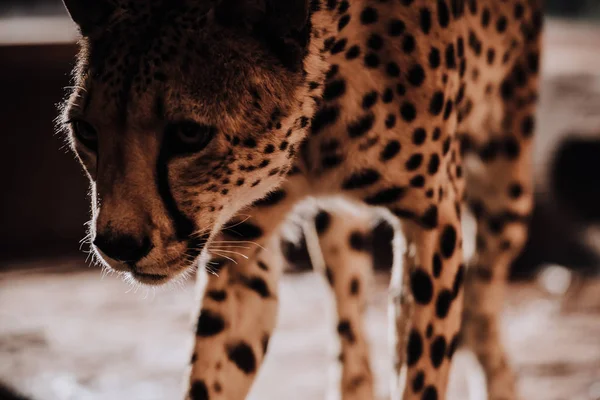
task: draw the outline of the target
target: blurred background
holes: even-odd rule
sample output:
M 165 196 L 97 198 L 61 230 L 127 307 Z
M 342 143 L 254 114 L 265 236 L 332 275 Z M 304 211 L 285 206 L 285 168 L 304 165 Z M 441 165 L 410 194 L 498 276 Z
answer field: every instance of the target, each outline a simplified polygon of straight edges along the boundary
M 101 278 L 99 269 L 86 267 L 86 254 L 78 249 L 88 216 L 87 179 L 53 126 L 58 104 L 64 97 L 76 54 L 76 30 L 63 10 L 61 0 L 0 0 L 0 175 L 2 191 L 0 197 L 0 379 L 8 388 L 0 388 L 0 400 L 9 398 L 8 386 L 35 400 L 176 399 L 189 353 L 193 285 L 130 293 L 126 285 L 114 277 Z M 512 281 L 507 300 L 504 329 L 508 348 L 517 369 L 524 400 L 600 400 L 600 148 L 600 0 L 547 0 L 547 21 L 540 110 L 535 154 L 536 204 L 529 243 L 511 270 Z M 326 387 L 327 363 L 335 358 L 327 349 L 332 330 L 324 303 L 331 301 L 321 278 L 310 272 L 304 244 L 283 243 L 290 265 L 282 282 L 280 324 L 270 347 L 270 356 L 253 389 L 251 399 L 322 399 Z M 373 358 L 381 399 L 387 392 L 385 288 L 390 259 L 389 227 L 382 225 L 375 230 L 374 250 L 378 275 L 367 319 L 374 353 Z M 455 367 L 451 399 L 460 399 L 465 382 L 463 369 Z

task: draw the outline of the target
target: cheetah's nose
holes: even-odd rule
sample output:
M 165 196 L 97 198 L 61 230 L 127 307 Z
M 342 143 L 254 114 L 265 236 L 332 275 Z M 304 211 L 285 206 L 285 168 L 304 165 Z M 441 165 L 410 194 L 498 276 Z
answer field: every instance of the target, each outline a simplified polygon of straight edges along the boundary
M 97 234 L 93 242 L 93 244 L 107 256 L 113 259 L 129 264 L 134 264 L 149 254 L 153 246 L 148 236 L 144 236 L 140 241 L 131 235 Z

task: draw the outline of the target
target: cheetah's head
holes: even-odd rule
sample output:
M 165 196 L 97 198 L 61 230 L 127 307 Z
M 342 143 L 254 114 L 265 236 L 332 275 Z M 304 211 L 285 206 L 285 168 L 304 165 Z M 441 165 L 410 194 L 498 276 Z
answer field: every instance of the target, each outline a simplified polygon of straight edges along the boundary
M 180 274 L 194 263 L 214 234 L 239 210 L 274 189 L 289 169 L 295 149 L 304 135 L 304 128 L 312 107 L 306 100 L 306 61 L 309 53 L 311 26 L 307 0 L 63 0 L 82 35 L 78 64 L 74 73 L 75 85 L 61 119 L 68 130 L 71 144 L 91 180 L 92 216 L 90 237 L 95 251 L 108 266 L 131 275 L 137 281 L 148 284 L 161 284 Z

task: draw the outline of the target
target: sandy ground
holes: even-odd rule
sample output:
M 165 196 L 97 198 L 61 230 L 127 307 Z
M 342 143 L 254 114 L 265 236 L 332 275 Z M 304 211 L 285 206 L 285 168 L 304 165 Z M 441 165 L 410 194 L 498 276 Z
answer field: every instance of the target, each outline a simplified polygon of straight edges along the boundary
M 127 292 L 128 286 L 115 277 L 102 278 L 97 270 L 75 272 L 64 262 L 62 268 L 41 272 L 33 270 L 0 274 L 0 379 L 39 400 L 79 400 L 122 399 L 159 400 L 179 398 L 184 367 L 189 359 L 191 323 L 188 313 L 193 304 L 193 287 L 191 283 L 175 288 L 152 291 Z M 512 286 L 509 291 L 504 328 L 509 351 L 518 371 L 520 389 L 525 400 L 600 400 L 600 280 L 586 282 L 574 291 L 576 297 L 551 295 L 534 284 Z M 333 326 L 328 318 L 330 299 L 322 278 L 312 273 L 285 276 L 281 283 L 281 304 L 278 328 L 272 339 L 269 356 L 259 375 L 251 395 L 251 400 L 290 399 L 323 399 L 327 388 L 329 368 L 336 358 L 330 340 L 334 339 Z M 389 373 L 387 352 L 386 291 L 386 275 L 378 275 L 367 317 L 379 398 L 385 399 Z M 461 353 L 454 368 L 449 400 L 465 399 L 466 376 L 477 376 L 467 355 Z

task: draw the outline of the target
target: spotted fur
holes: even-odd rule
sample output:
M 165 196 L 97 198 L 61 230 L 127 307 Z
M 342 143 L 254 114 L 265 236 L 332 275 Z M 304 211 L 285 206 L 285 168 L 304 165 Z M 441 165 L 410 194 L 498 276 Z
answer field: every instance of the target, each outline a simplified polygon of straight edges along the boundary
M 95 252 L 105 265 L 145 284 L 160 284 L 182 275 L 199 262 L 214 275 L 198 274 L 204 294 L 199 313 L 187 397 L 193 400 L 245 398 L 266 354 L 277 313 L 277 281 L 282 267 L 276 244 L 278 228 L 295 204 L 307 196 L 339 195 L 385 211 L 393 220 L 400 220 L 408 248 L 403 254 L 397 245 L 390 289 L 394 351 L 393 399 L 444 399 L 450 361 L 460 341 L 475 351 L 487 375 L 489 399 L 516 399 L 515 381 L 499 340 L 498 319 L 507 267 L 526 240 L 526 223 L 531 212 L 531 145 L 535 122 L 542 17 L 539 0 L 174 0 L 94 0 L 64 0 L 82 35 L 74 88 L 62 115 L 72 146 L 92 182 L 92 238 Z M 337 209 L 322 209 L 313 220 L 325 263 L 324 272 L 336 296 L 338 313 L 337 330 L 341 340 L 342 398 L 373 399 L 373 382 L 361 319 L 367 285 L 369 236 L 366 227 L 371 211 L 348 214 Z M 468 269 L 462 255 L 461 211 L 466 203 L 477 219 L 477 251 Z

